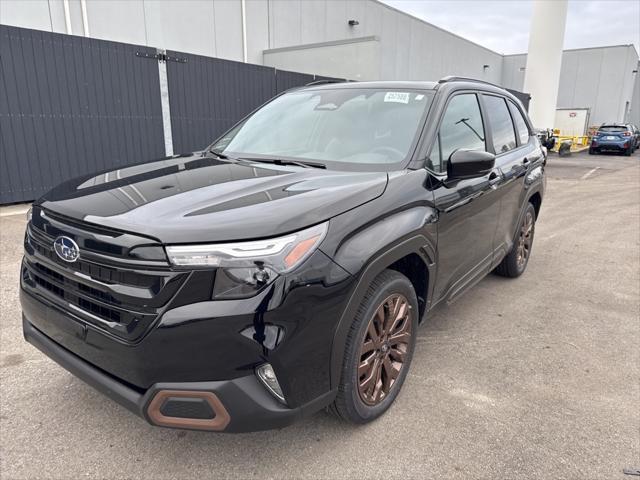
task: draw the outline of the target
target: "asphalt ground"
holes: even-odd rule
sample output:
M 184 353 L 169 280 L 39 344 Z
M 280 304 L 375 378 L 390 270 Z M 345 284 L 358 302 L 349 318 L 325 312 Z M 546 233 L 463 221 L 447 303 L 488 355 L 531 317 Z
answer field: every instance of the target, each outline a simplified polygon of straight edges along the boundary
M 527 272 L 515 281 L 490 275 L 454 304 L 437 310 L 419 332 L 417 351 L 405 386 L 392 409 L 372 424 L 358 427 L 343 424 L 322 412 L 283 430 L 239 435 L 170 430 L 152 427 L 84 384 L 22 340 L 18 277 L 25 219 L 20 207 L 0 210 L 1 253 L 0 386 L 0 478 L 360 478 L 633 479 L 623 474 L 623 468 L 640 466 L 640 154 L 631 157 L 578 154 L 568 158 L 551 157 L 547 168 L 548 188 L 537 227 L 533 253 Z

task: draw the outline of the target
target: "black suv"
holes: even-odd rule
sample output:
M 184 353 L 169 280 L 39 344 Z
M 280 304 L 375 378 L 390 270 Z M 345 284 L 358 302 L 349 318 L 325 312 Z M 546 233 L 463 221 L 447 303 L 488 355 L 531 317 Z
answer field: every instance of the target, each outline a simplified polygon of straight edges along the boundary
M 27 228 L 21 278 L 24 337 L 65 368 L 154 425 L 233 432 L 278 428 L 325 407 L 345 420 L 363 424 L 381 415 L 395 399 L 406 377 L 414 350 L 418 326 L 435 306 L 452 301 L 491 271 L 512 278 L 523 273 L 531 254 L 535 222 L 543 199 L 546 156 L 519 101 L 501 88 L 477 81 L 449 77 L 437 82 L 373 82 L 312 85 L 284 93 L 250 114 L 204 151 L 86 176 L 58 186 L 34 203 Z

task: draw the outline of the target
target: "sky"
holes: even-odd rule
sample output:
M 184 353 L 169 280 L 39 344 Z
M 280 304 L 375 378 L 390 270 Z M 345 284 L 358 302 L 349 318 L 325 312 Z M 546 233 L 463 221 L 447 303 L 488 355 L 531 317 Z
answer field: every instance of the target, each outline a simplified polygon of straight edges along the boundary
M 502 54 L 526 53 L 528 46 L 529 31 L 533 5 L 531 0 L 382 0 L 382 2 Z M 633 44 L 640 53 L 640 0 L 569 0 L 564 45 L 565 49 L 624 44 Z

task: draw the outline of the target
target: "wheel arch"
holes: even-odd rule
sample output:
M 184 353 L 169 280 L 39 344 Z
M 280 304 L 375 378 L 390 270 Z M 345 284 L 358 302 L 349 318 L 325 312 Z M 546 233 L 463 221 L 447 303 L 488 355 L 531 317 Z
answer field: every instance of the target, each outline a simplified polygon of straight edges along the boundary
M 355 314 L 371 283 L 380 273 L 387 269 L 398 271 L 408 277 L 415 289 L 419 302 L 419 320 L 423 319 L 424 313 L 428 310 L 433 283 L 435 264 L 428 251 L 429 241 L 425 236 L 418 234 L 397 242 L 371 258 L 363 268 L 354 287 L 336 328 L 332 345 L 330 373 L 331 388 L 335 390 L 340 381 L 340 374 L 343 361 L 347 335 Z M 419 279 L 421 274 L 425 274 L 424 280 Z
M 540 211 L 542 200 L 541 192 L 537 191 L 530 195 L 528 199 L 528 203 L 530 203 L 534 206 L 536 217 L 537 220 Z

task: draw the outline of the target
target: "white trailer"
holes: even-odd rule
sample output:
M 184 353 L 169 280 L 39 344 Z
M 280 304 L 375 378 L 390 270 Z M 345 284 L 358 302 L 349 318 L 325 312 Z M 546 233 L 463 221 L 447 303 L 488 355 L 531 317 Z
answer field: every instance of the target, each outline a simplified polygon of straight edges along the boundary
M 560 136 L 581 137 L 587 134 L 587 130 L 590 110 L 587 108 L 577 108 L 571 109 L 563 108 L 561 109 L 557 109 L 555 113 L 554 129 L 559 131 Z

